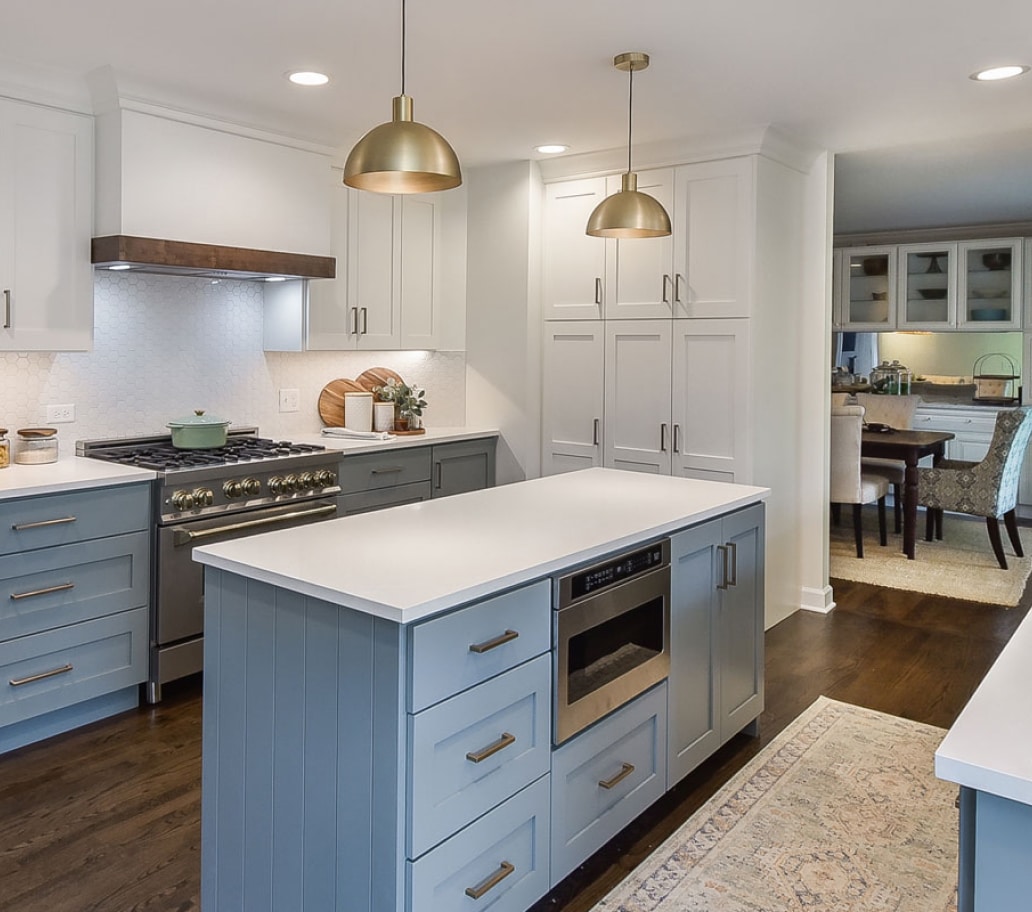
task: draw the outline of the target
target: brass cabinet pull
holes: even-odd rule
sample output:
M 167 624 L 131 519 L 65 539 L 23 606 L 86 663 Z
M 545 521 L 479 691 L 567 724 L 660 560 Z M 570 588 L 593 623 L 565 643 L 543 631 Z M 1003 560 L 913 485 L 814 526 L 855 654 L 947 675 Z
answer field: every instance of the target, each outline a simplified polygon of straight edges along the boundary
M 71 523 L 76 521 L 78 517 L 72 516 L 53 519 L 12 525 L 12 530 L 17 531 L 22 531 L 31 529 Z
M 180 528 L 173 529 L 173 541 L 176 546 L 181 545 L 197 540 L 232 532 L 271 525 L 302 518 L 332 514 L 336 512 L 337 508 L 335 504 L 318 507 L 313 509 L 296 511 L 259 519 L 228 524 L 223 526 L 197 531 Z
M 717 546 L 717 550 L 720 552 L 722 560 L 722 582 L 718 584 L 716 588 L 722 590 L 728 589 L 729 585 L 729 564 L 728 562 L 729 550 L 727 546 L 722 544 Z
M 69 672 L 73 671 L 73 666 L 69 663 L 57 668 L 18 679 L 9 679 L 10 686 L 19 686 L 35 682 Z
M 597 785 L 604 789 L 612 789 L 636 770 L 634 765 L 625 762 L 621 764 L 621 770 L 613 778 L 606 780 L 600 780 Z
M 595 282 L 595 305 L 602 305 L 602 293 L 603 295 L 602 280 L 600 277 L 596 277 Z
M 403 471 L 403 466 L 392 466 L 390 467 L 379 468 L 371 470 L 371 475 L 390 474 L 395 474 Z
M 469 652 L 480 654 L 487 652 L 518 638 L 520 634 L 516 631 L 511 629 L 506 629 L 504 633 L 492 639 L 481 643 L 469 645 Z
M 733 541 L 727 543 L 727 548 L 730 554 L 730 575 L 728 581 L 729 586 L 737 586 L 737 544 Z
M 18 600 L 73 589 L 76 584 L 69 582 L 36 590 L 19 593 L 10 593 L 10 600 Z
M 480 898 L 504 879 L 515 871 L 515 866 L 506 861 L 502 861 L 498 870 L 479 884 L 474 887 L 467 887 L 464 894 L 476 900 Z
M 593 423 L 593 438 L 592 443 L 596 446 L 600 443 L 600 418 L 594 418 Z
M 3 326 L 4 329 L 10 329 L 12 325 L 11 318 L 11 289 L 4 289 L 5 309 L 5 318 Z
M 466 759 L 474 763 L 479 763 L 514 743 L 517 740 L 515 736 L 507 732 L 503 732 L 500 738 L 496 741 L 478 751 L 468 752 L 466 755 Z

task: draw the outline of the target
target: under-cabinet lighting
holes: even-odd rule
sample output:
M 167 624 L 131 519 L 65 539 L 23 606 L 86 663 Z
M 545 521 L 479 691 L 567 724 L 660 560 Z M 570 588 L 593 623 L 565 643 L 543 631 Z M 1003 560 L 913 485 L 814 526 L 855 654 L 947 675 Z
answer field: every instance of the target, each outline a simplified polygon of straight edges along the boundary
M 535 147 L 535 151 L 542 154 L 559 154 L 568 150 L 569 146 L 561 144 L 544 144 Z
M 330 81 L 328 75 L 313 71 L 297 71 L 288 74 L 288 79 L 293 83 L 297 85 L 308 86 L 321 86 L 326 84 Z
M 265 278 L 265 282 L 282 282 L 286 281 L 286 277 L 282 276 L 269 276 Z
M 1012 78 L 1023 74 L 1029 72 L 1030 67 L 1025 65 L 1005 65 L 982 70 L 972 74 L 969 78 L 978 81 L 997 81 Z
M 107 267 L 111 271 L 122 271 L 131 269 L 131 264 L 117 264 Z

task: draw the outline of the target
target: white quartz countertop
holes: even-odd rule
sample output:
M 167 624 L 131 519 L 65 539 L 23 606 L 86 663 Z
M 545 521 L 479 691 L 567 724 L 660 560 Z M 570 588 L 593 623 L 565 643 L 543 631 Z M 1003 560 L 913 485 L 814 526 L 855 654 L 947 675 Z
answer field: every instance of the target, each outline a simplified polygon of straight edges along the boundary
M 194 560 L 319 599 L 403 623 L 414 621 L 765 499 L 770 490 L 763 488 L 594 468 L 249 537 L 193 549 Z
M 939 778 L 988 793 L 1032 805 L 1032 714 L 1029 710 L 1029 695 L 1032 690 L 1032 613 L 1018 628 L 942 742 L 935 755 L 935 771 Z
M 497 437 L 499 433 L 498 429 L 461 427 L 432 427 L 425 429 L 425 434 L 394 436 L 387 440 L 354 439 L 320 434 L 302 435 L 286 435 L 290 439 L 299 443 L 321 444 L 331 450 L 341 451 L 342 455 L 348 455 L 430 445 L 441 443 Z
M 47 494 L 73 490 L 153 480 L 156 474 L 152 471 L 73 455 L 62 455 L 57 462 L 37 465 L 23 465 L 12 462 L 8 467 L 0 470 L 0 500 L 18 497 Z M 74 448 L 74 444 L 62 442 L 60 446 Z

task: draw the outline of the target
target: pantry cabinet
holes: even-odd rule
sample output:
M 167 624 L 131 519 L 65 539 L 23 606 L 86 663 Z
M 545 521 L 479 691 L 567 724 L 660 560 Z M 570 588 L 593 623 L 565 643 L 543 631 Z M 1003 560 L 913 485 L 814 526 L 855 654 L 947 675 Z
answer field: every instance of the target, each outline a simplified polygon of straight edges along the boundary
M 845 248 L 835 252 L 839 267 L 835 288 L 836 326 L 848 331 L 1002 331 L 1022 329 L 1023 305 L 1022 269 L 1024 246 L 1021 238 L 992 239 Z
M 357 191 L 335 184 L 333 192 L 332 234 L 334 254 L 337 260 L 337 278 L 330 280 L 312 280 L 309 284 L 303 346 L 310 350 L 365 350 L 434 349 L 437 344 L 439 317 L 438 262 L 440 242 L 440 219 L 435 200 L 420 196 L 394 196 Z M 271 311 L 266 297 L 266 321 L 275 320 L 279 309 Z
M 610 243 L 604 239 L 587 236 L 585 230 L 590 214 L 607 195 L 607 184 L 604 177 L 557 182 L 546 186 L 543 204 L 543 246 L 542 255 L 544 316 L 549 320 L 598 319 L 603 316 L 604 290 L 607 268 L 607 258 L 612 256 Z
M 543 348 L 543 435 L 542 474 L 547 475 L 602 465 L 602 441 L 605 395 L 604 383 L 605 339 L 603 320 L 589 321 L 546 321 Z
M 93 129 L 91 117 L 15 101 L 0 100 L 0 351 L 86 351 L 92 347 L 93 317 L 92 267 L 90 263 L 90 240 L 93 224 Z

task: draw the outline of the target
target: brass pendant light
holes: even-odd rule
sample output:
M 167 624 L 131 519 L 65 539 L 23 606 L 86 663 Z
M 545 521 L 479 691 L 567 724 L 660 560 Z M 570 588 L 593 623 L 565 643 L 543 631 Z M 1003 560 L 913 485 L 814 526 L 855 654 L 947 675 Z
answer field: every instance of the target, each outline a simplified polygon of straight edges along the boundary
M 373 128 L 352 149 L 346 161 L 343 180 L 346 185 L 360 189 L 384 193 L 421 193 L 445 190 L 459 186 L 462 181 L 460 166 L 455 152 L 444 138 L 430 127 L 413 120 L 413 99 L 405 94 L 405 53 L 406 19 L 405 0 L 402 0 L 401 94 L 393 98 L 393 120 Z
M 661 204 L 653 197 L 637 190 L 637 176 L 631 169 L 631 147 L 633 100 L 633 72 L 649 67 L 649 56 L 641 52 L 627 52 L 614 57 L 615 68 L 629 73 L 628 156 L 627 172 L 622 175 L 622 189 L 606 198 L 592 212 L 587 223 L 586 234 L 597 237 L 634 238 L 664 237 L 671 235 L 671 224 L 669 216 Z

